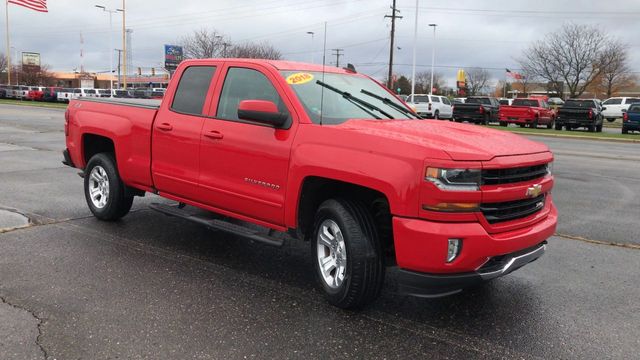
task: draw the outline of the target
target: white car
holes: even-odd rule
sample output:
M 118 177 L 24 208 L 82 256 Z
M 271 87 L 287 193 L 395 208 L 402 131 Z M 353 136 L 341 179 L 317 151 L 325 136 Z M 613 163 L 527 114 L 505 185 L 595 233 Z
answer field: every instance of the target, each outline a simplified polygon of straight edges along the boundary
M 640 98 L 622 97 L 614 97 L 606 100 L 601 104 L 606 108 L 602 112 L 603 116 L 607 121 L 612 122 L 617 118 L 621 118 L 623 115 L 623 111 L 627 111 L 630 105 L 634 103 L 640 103 Z
M 409 96 L 407 102 L 414 107 L 417 114 L 423 117 L 438 119 L 452 119 L 453 113 L 451 103 L 447 97 L 435 95 L 417 94 Z
M 69 88 L 61 88 L 57 93 L 57 101 L 59 102 L 63 102 L 68 103 L 71 99 L 73 95 L 73 90 L 75 89 Z
M 31 89 L 27 86 L 20 85 L 15 89 L 14 96 L 15 99 L 23 100 L 27 98 L 28 97 L 29 89 Z

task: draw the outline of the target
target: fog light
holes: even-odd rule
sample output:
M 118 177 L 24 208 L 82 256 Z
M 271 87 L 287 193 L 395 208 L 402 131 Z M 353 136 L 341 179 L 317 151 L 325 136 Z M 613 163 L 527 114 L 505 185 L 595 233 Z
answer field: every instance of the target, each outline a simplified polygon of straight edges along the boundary
M 456 259 L 460 252 L 462 245 L 462 240 L 460 239 L 448 239 L 448 247 L 447 258 L 446 262 L 449 263 Z

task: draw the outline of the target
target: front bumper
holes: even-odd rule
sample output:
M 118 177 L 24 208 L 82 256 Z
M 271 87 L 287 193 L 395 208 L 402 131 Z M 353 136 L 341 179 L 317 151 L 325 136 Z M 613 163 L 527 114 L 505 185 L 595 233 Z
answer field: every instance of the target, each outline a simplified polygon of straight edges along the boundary
M 416 219 L 393 217 L 394 243 L 397 263 L 400 270 L 400 286 L 401 292 L 419 296 L 442 296 L 457 292 L 463 288 L 507 274 L 527 263 L 536 259 L 545 252 L 538 249 L 555 233 L 557 221 L 557 211 L 552 201 L 548 201 L 548 213 L 543 218 L 525 226 L 499 232 L 488 232 L 480 222 L 460 223 L 447 223 Z M 458 256 L 450 263 L 446 262 L 448 239 L 462 239 L 462 245 Z M 534 220 L 535 216 L 514 221 L 524 223 Z M 534 251 L 529 255 L 528 250 Z
M 399 293 L 420 297 L 440 297 L 454 294 L 459 292 L 466 288 L 506 275 L 531 262 L 535 261 L 545 253 L 546 249 L 546 241 L 538 245 L 512 254 L 501 256 L 499 260 L 474 272 L 448 275 L 427 274 L 404 270 L 399 270 Z

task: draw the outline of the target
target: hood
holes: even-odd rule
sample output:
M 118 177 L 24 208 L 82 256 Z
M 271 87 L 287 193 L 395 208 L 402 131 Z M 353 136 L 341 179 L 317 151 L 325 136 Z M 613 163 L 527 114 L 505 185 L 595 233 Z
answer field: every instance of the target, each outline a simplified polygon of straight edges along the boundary
M 508 131 L 496 130 L 476 125 L 456 123 L 447 121 L 427 120 L 350 120 L 337 126 L 344 130 L 348 130 L 396 141 L 408 142 L 422 147 L 440 150 L 446 152 L 453 160 L 462 161 L 487 161 L 499 156 L 508 156 L 538 153 L 550 151 L 545 144 L 532 141 Z

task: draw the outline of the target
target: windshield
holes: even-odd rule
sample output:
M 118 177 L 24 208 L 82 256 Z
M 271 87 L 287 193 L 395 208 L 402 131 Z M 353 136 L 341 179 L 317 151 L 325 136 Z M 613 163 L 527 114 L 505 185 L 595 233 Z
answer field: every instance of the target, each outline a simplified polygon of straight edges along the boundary
M 468 98 L 466 101 L 466 103 L 477 104 L 481 104 L 490 105 L 491 103 L 489 98 Z
M 594 102 L 591 100 L 567 100 L 564 105 L 566 107 L 572 107 L 589 108 L 594 107 Z
M 537 100 L 525 99 L 516 99 L 512 101 L 512 106 L 519 106 L 532 107 L 536 107 L 538 106 L 538 102 Z
M 409 110 L 395 97 L 374 81 L 364 76 L 344 74 L 327 73 L 323 74 L 319 72 L 282 71 L 281 73 L 301 101 L 308 115 L 314 123 L 321 123 L 321 110 L 322 112 L 322 124 L 340 124 L 350 119 L 374 119 L 378 118 L 387 119 L 386 113 L 395 119 L 406 119 L 410 117 L 396 107 Z M 318 81 L 370 104 L 384 112 L 384 113 L 369 108 L 365 105 L 359 105 L 335 91 L 320 85 Z M 390 104 L 375 97 L 375 96 L 390 99 Z M 374 95 L 367 95 L 366 91 Z
M 429 97 L 425 95 L 416 95 L 413 102 L 416 103 L 428 103 L 429 101 Z

